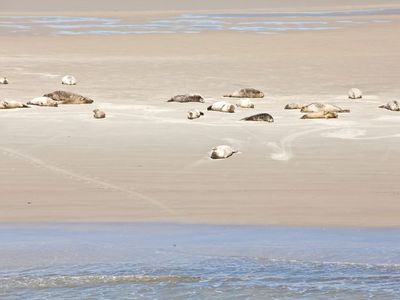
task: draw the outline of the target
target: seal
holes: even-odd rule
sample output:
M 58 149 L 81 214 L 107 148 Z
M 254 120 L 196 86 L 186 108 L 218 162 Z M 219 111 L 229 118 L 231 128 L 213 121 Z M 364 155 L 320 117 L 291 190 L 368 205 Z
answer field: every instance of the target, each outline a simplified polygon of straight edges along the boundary
M 94 100 L 88 98 L 74 93 L 63 91 L 57 91 L 47 94 L 45 94 L 44 97 L 48 97 L 63 104 L 90 104 L 94 102 Z
M 238 91 L 236 91 L 231 94 L 224 95 L 224 97 L 245 98 L 262 98 L 264 97 L 264 93 L 256 89 L 252 88 L 245 88 Z
M 338 113 L 334 112 L 330 112 L 321 111 L 317 112 L 311 112 L 306 114 L 301 117 L 301 119 L 323 119 L 338 118 Z
M 291 103 L 287 104 L 284 108 L 285 109 L 301 109 L 305 106 L 303 104 L 295 103 Z
M 362 97 L 362 93 L 359 89 L 355 88 L 351 88 L 353 89 L 350 89 L 348 93 L 348 97 L 351 99 L 361 99 Z
M 317 103 L 312 103 L 310 104 L 305 106 L 301 108 L 301 112 L 309 113 L 310 112 L 318 112 L 322 111 L 327 112 L 334 112 L 339 113 L 350 112 L 350 110 L 348 109 L 342 109 L 342 108 L 331 104 Z
M 216 102 L 207 108 L 207 110 L 212 111 L 226 112 L 230 113 L 234 113 L 235 111 L 235 105 L 225 101 L 218 101 L 220 102 Z
M 224 159 L 229 157 L 238 152 L 238 151 L 233 149 L 232 147 L 225 145 L 222 145 L 212 148 L 210 155 L 211 159 Z
M 94 109 L 96 110 L 93 110 L 94 115 L 92 116 L 97 119 L 102 119 L 106 117 L 106 114 L 102 111 L 98 109 Z
M 77 81 L 75 77 L 71 75 L 67 75 L 62 78 L 62 84 L 65 85 L 76 85 L 77 83 Z
M 379 106 L 379 108 L 382 108 L 393 111 L 400 111 L 400 103 L 398 101 L 394 100 L 395 101 L 391 101 L 384 105 Z
M 187 118 L 190 119 L 195 119 L 199 118 L 205 114 L 197 109 L 191 109 L 193 110 L 189 110 L 187 114 Z
M 247 121 L 252 121 L 263 122 L 267 122 L 271 123 L 275 121 L 274 120 L 272 116 L 270 114 L 266 113 L 261 113 L 254 115 L 242 119 L 240 120 Z
M 7 78 L 5 77 L 0 79 L 0 84 L 8 84 L 9 83 Z
M 236 105 L 237 107 L 246 108 L 254 108 L 254 104 L 249 100 L 251 99 L 241 99 Z
M 7 109 L 24 108 L 28 108 L 30 107 L 20 102 L 14 101 L 0 101 L 0 109 Z
M 186 94 L 182 95 L 177 95 L 166 101 L 169 102 L 178 102 L 182 103 L 195 102 L 203 103 L 205 102 L 203 97 L 201 95 L 195 94 Z
M 32 105 L 43 106 L 56 107 L 58 106 L 58 102 L 48 97 L 36 97 L 38 98 L 34 98 L 27 103 L 27 104 Z

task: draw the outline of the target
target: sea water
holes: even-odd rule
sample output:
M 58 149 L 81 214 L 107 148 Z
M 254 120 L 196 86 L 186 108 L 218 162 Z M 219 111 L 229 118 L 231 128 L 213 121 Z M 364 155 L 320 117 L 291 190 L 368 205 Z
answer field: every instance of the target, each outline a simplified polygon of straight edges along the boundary
M 262 226 L 219 226 L 182 224 L 89 223 L 85 224 L 48 224 L 0 225 L 0 299 L 400 299 L 400 229 L 370 229 L 344 228 L 340 229 Z
M 288 32 L 331 30 L 341 29 L 352 26 L 362 26 L 362 24 L 391 22 L 387 20 L 378 19 L 381 17 L 394 16 L 400 15 L 400 9 L 394 8 L 382 8 L 380 9 L 362 9 L 331 11 L 268 12 L 260 12 L 254 13 L 250 12 L 232 13 L 189 13 L 143 22 L 134 22 L 123 19 L 113 18 L 79 17 L 53 16 L 0 16 L 0 34 L 36 33 L 41 32 L 56 35 L 118 35 L 151 34 L 196 33 L 207 31 L 223 31 L 264 33 L 272 34 Z

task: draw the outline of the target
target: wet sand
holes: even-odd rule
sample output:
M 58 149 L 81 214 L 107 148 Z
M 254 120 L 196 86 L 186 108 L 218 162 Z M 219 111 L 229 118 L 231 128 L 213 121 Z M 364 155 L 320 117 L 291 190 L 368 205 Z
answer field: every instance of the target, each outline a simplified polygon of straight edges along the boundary
M 164 221 L 196 223 L 273 224 L 376 227 L 399 226 L 400 201 L 399 174 L 399 131 L 400 113 L 378 109 L 379 105 L 398 98 L 400 94 L 399 78 L 400 46 L 397 36 L 400 24 L 395 16 L 386 16 L 379 19 L 390 18 L 391 23 L 374 23 L 339 30 L 262 35 L 253 33 L 204 32 L 200 34 L 113 36 L 106 37 L 37 35 L 1 36 L 0 61 L 1 76 L 7 76 L 11 83 L 7 86 L 0 86 L 0 99 L 25 101 L 58 89 L 73 91 L 92 97 L 96 102 L 90 105 L 0 111 L 0 180 L 2 189 L 0 200 L 0 221 L 5 222 L 58 221 Z M 208 104 L 241 87 L 257 87 L 267 94 L 266 98 L 255 101 L 255 110 L 241 109 L 235 114 L 212 112 L 197 120 L 186 120 L 186 111 L 191 108 L 206 110 Z M 294 101 L 307 102 L 317 101 L 333 103 L 352 110 L 350 114 L 341 114 L 337 120 L 301 120 L 299 111 L 284 111 L 284 105 Z M 207 157 L 211 147 L 226 143 L 241 151 L 227 160 L 213 161 Z M 195 91 L 206 98 L 206 104 L 165 103 L 172 95 Z M 269 112 L 276 120 L 271 124 L 250 124 L 237 121 L 254 112 Z M 345 95 L 351 87 L 359 87 L 366 95 L 363 101 L 349 101 Z M 61 76 L 72 73 L 78 80 L 78 85 L 71 87 L 60 86 Z M 106 120 L 94 120 L 91 111 L 99 107 L 107 113 Z M 95 15 L 114 16 L 119 12 L 101 13 Z M 146 18 L 154 15 L 150 11 L 140 14 Z M 35 14 L 46 14 L 37 8 Z M 366 6 L 378 4 L 371 1 Z M 349 8 L 344 4 L 337 7 Z

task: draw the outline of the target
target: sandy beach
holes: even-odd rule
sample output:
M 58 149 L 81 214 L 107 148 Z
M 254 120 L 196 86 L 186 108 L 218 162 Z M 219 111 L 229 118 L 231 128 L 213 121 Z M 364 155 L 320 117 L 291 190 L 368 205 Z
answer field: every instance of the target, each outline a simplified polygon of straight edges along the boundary
M 40 27 L 35 32 L 9 33 L 0 28 L 0 77 L 7 76 L 11 84 L 0 86 L 0 99 L 26 101 L 56 90 L 67 90 L 91 97 L 96 103 L 88 105 L 64 105 L 57 108 L 33 107 L 28 109 L 0 110 L 0 184 L 0 222 L 144 221 L 225 224 L 275 224 L 284 225 L 386 227 L 400 226 L 399 156 L 400 152 L 400 113 L 381 109 L 377 106 L 400 98 L 400 42 L 398 38 L 400 14 L 374 16 L 363 15 L 351 18 L 361 23 L 333 30 L 290 31 L 274 34 L 225 31 L 204 31 L 197 33 L 110 35 L 58 35 Z M 66 6 L 58 6 L 57 15 L 111 18 L 140 22 L 168 18 L 184 13 L 225 11 L 228 5 L 234 12 L 242 8 L 239 0 L 230 5 L 225 1 L 183 8 L 177 3 L 164 12 L 161 2 L 154 1 L 137 9 L 125 1 L 126 11 L 109 10 L 105 1 L 100 1 L 97 12 L 73 12 Z M 244 87 L 255 87 L 266 93 L 265 99 L 254 99 L 255 109 L 240 109 L 233 114 L 206 111 L 207 106 L 229 93 Z M 301 112 L 284 110 L 284 105 L 291 102 L 329 102 L 352 111 L 332 120 L 301 120 Z M 322 6 L 315 1 L 309 5 L 317 10 L 366 9 L 380 7 L 400 8 L 396 1 L 334 1 Z M 42 0 L 34 7 L 27 1 L 15 1 L 6 5 L 0 16 L 34 15 L 46 16 L 56 9 Z M 304 11 L 304 1 L 295 6 L 285 2 L 253 1 L 255 11 Z M 226 144 L 238 149 L 239 153 L 225 160 L 211 160 L 208 154 L 213 146 Z M 172 96 L 184 93 L 201 93 L 207 103 L 182 104 L 165 102 Z M 275 118 L 275 123 L 251 124 L 238 120 L 257 112 L 268 112 Z M 361 88 L 365 96 L 362 100 L 348 100 L 347 93 L 351 87 Z M 198 120 L 186 120 L 186 111 L 195 107 L 207 113 Z M 70 73 L 79 80 L 76 86 L 61 86 L 61 77 Z M 91 116 L 94 107 L 106 111 L 107 119 L 97 121 Z M 346 21 L 346 16 L 329 16 L 329 22 Z

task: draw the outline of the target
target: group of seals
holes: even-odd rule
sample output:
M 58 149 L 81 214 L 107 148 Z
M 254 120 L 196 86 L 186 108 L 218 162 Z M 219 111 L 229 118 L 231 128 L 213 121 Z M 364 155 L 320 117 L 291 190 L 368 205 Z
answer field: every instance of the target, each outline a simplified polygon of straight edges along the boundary
M 218 101 L 207 107 L 207 111 L 213 111 L 231 113 L 235 113 L 236 107 L 245 108 L 254 108 L 254 105 L 249 98 L 263 98 L 265 94 L 258 90 L 250 88 L 246 88 L 225 96 L 223 97 L 241 98 L 239 102 L 235 105 L 226 101 Z M 211 149 L 210 156 L 211 159 L 224 159 L 229 157 L 238 152 L 238 151 L 227 145 L 221 145 Z M 197 94 L 181 94 L 171 98 L 166 102 L 175 102 L 184 103 L 193 102 L 204 103 L 205 101 L 203 97 Z M 274 121 L 273 117 L 267 113 L 260 113 L 241 119 L 243 121 L 270 122 L 269 123 Z M 204 115 L 204 113 L 197 109 L 190 109 L 187 114 L 187 119 L 197 119 Z

